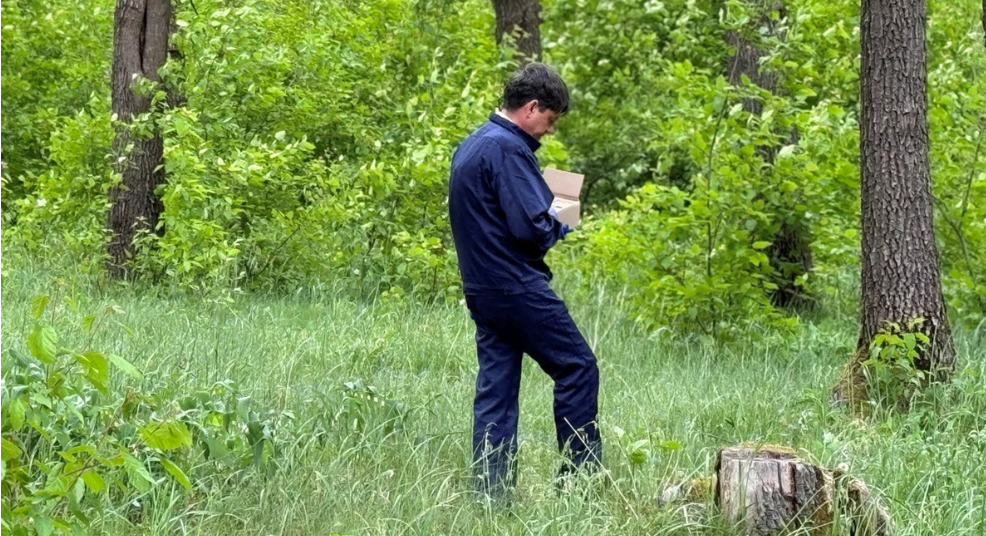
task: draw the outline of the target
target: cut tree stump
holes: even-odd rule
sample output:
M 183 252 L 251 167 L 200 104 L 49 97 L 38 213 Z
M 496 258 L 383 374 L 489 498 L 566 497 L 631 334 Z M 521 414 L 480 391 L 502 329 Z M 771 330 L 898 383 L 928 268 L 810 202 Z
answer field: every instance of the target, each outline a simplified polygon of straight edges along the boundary
M 774 535 L 795 528 L 807 529 L 809 534 L 823 534 L 830 529 L 834 518 L 834 486 L 831 474 L 816 466 L 803 462 L 789 449 L 781 447 L 764 447 L 756 450 L 745 446 L 720 449 L 716 465 L 717 483 L 715 493 L 716 503 L 726 519 L 745 526 L 747 535 L 756 536 Z
M 772 446 L 753 447 L 742 445 L 720 449 L 716 464 L 715 504 L 726 519 L 745 528 L 745 533 L 751 536 L 767 536 L 796 531 L 800 534 L 821 535 L 830 533 L 837 516 L 845 516 L 852 536 L 889 536 L 891 524 L 887 511 L 861 480 L 848 478 L 843 467 L 833 472 L 801 460 L 791 448 Z

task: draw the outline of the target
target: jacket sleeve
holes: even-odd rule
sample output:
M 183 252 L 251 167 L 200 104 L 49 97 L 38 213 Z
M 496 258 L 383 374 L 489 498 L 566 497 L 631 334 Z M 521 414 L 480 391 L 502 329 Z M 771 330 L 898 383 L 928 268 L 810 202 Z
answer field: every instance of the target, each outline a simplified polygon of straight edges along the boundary
M 500 165 L 495 170 L 495 186 L 501 207 L 505 214 L 509 231 L 517 240 L 534 244 L 541 252 L 547 252 L 564 234 L 564 225 L 549 214 L 551 199 L 545 199 L 544 194 L 543 179 L 535 161 L 527 155 L 504 151 Z

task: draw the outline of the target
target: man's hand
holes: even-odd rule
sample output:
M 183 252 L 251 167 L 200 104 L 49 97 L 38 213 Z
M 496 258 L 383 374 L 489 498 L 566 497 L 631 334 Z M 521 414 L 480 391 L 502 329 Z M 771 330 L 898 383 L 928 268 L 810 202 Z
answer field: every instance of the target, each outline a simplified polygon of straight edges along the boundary
M 563 238 L 574 230 L 571 227 L 564 223 L 562 223 L 562 231 L 561 238 Z M 549 215 L 550 215 L 557 220 L 558 218 L 557 210 L 553 207 L 550 207 L 548 211 Z

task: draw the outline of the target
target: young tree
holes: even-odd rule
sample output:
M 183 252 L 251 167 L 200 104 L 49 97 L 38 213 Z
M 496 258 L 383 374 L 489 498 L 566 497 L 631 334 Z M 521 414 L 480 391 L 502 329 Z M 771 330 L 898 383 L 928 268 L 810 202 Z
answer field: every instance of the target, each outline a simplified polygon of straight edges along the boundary
M 863 0 L 861 27 L 861 108 L 860 134 L 862 239 L 862 323 L 857 349 L 843 383 L 836 392 L 854 399 L 862 382 L 862 361 L 869 357 L 870 345 L 878 333 L 895 323 L 902 330 L 918 330 L 930 339 L 915 361 L 916 366 L 940 380 L 947 379 L 954 365 L 954 348 L 942 293 L 938 255 L 933 223 L 928 137 L 925 32 L 926 0 Z
M 760 14 L 752 19 L 757 28 L 752 39 L 740 32 L 731 31 L 726 34 L 726 41 L 734 50 L 727 66 L 728 81 L 735 86 L 741 86 L 744 76 L 753 84 L 775 94 L 779 88 L 778 75 L 760 64 L 766 56 L 766 52 L 755 39 L 761 35 L 777 36 L 777 21 L 770 16 L 772 11 L 778 12 L 782 18 L 785 9 L 782 0 L 745 0 L 751 10 Z M 803 224 L 791 218 L 783 218 L 778 224 L 778 229 L 771 240 L 771 246 L 767 251 L 771 265 L 778 273 L 774 282 L 778 287 L 772 292 L 771 300 L 774 305 L 783 307 L 805 302 L 804 290 L 796 282 L 798 278 L 808 273 L 814 265 L 810 245 L 810 232 Z M 744 111 L 758 116 L 762 111 L 763 105 L 759 100 L 748 98 L 742 101 Z M 760 153 L 768 166 L 773 165 L 778 147 L 763 147 Z M 792 130 L 790 137 L 795 144 L 798 134 Z
M 109 257 L 107 269 L 111 277 L 124 279 L 128 274 L 128 265 L 133 253 L 133 241 L 138 232 L 156 229 L 163 206 L 154 189 L 165 180 L 162 164 L 163 140 L 155 130 L 151 136 L 135 135 L 130 126 L 134 118 L 150 109 L 150 99 L 133 91 L 141 78 L 159 82 L 158 69 L 164 65 L 169 55 L 168 43 L 172 11 L 171 0 L 117 0 L 115 9 L 111 91 L 112 109 L 118 123 L 114 140 L 114 153 L 121 157 L 117 163 L 122 180 L 111 189 L 108 227 L 112 235 L 108 248 Z
M 521 66 L 531 61 L 540 61 L 542 52 L 539 27 L 541 6 L 539 0 L 492 0 L 496 16 L 496 40 L 498 44 L 502 43 L 505 35 L 514 36 L 517 52 L 516 58 Z

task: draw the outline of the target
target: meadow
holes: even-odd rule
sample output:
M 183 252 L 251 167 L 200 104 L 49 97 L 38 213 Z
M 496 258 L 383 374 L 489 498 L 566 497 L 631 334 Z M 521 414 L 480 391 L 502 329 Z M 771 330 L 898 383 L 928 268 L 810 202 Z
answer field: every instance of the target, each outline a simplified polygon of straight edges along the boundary
M 957 328 L 955 334 L 961 369 L 950 385 L 921 391 L 908 413 L 879 407 L 856 415 L 829 404 L 830 390 L 858 337 L 852 304 L 806 316 L 790 336 L 768 329 L 731 344 L 715 344 L 641 330 L 622 310 L 632 289 L 586 291 L 569 277 L 556 284 L 600 360 L 601 382 L 600 414 L 606 470 L 577 491 L 559 492 L 552 481 L 561 459 L 554 447 L 550 379 L 527 359 L 521 395 L 520 479 L 514 503 L 508 508 L 491 507 L 469 489 L 471 402 L 476 369 L 473 326 L 464 305 L 387 299 L 355 299 L 344 288 L 308 287 L 290 295 L 198 296 L 105 286 L 82 278 L 62 279 L 29 264 L 3 268 L 2 341 L 5 362 L 11 349 L 22 349 L 33 324 L 31 298 L 48 294 L 51 302 L 41 320 L 58 330 L 61 345 L 81 345 L 89 337 L 78 328 L 81 313 L 119 307 L 91 336 L 91 347 L 126 358 L 144 373 L 141 382 L 113 372 L 114 389 L 147 392 L 167 401 L 219 387 L 267 412 L 268 462 L 196 481 L 189 493 L 164 473 L 154 474 L 155 486 L 123 503 L 104 498 L 91 530 L 95 534 L 431 535 L 444 534 L 732 534 L 737 532 L 717 518 L 711 496 L 696 498 L 697 505 L 659 505 L 657 498 L 664 486 L 712 474 L 717 448 L 743 442 L 782 444 L 797 448 L 802 457 L 830 468 L 844 462 L 883 499 L 896 522 L 896 535 L 980 535 L 986 530 L 986 330 Z M 846 526 L 833 526 L 830 534 L 848 534 Z M 68 295 L 80 313 L 64 304 Z

